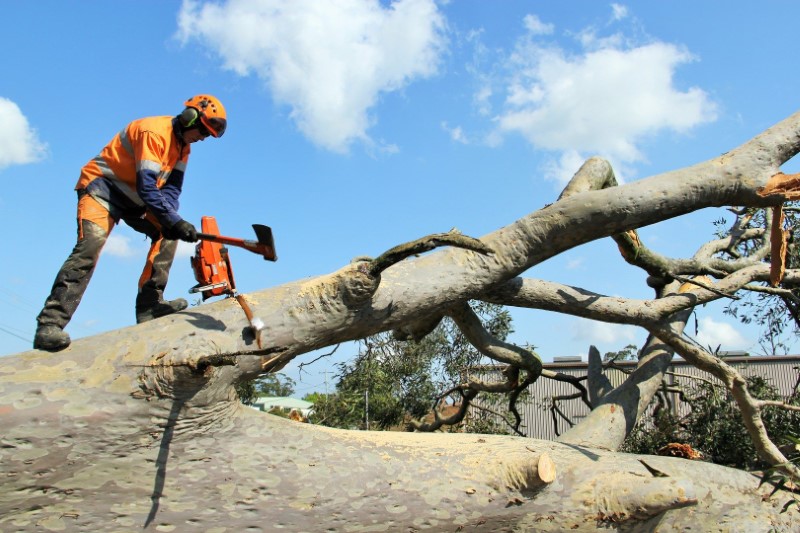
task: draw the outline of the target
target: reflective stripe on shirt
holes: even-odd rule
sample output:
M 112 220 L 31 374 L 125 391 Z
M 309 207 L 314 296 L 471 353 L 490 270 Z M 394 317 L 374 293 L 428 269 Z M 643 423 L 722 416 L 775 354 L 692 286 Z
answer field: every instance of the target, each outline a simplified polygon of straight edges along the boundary
M 115 187 L 118 190 L 126 196 L 126 198 L 138 206 L 143 207 L 145 204 L 135 191 L 126 183 L 117 176 L 116 176 L 102 157 L 98 156 L 92 160 L 95 162 L 105 178 L 109 180 Z

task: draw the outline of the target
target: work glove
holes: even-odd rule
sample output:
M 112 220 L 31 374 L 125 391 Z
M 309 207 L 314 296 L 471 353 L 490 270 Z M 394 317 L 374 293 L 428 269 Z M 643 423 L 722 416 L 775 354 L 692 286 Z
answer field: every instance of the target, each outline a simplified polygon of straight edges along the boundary
M 197 230 L 191 223 L 185 220 L 181 220 L 170 228 L 166 228 L 162 230 L 162 234 L 168 239 L 177 240 L 182 240 L 188 242 L 194 242 L 198 241 Z

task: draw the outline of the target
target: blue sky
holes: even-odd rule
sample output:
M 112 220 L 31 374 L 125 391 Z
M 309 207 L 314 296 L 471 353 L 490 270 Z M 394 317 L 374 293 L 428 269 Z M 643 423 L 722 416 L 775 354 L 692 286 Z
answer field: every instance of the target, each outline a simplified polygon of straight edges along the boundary
M 387 2 L 359 0 L 119 1 L 1 0 L 5 24 L 0 37 L 0 220 L 4 229 L 4 259 L 0 264 L 0 355 L 28 350 L 35 327 L 35 318 L 75 237 L 75 185 L 80 169 L 126 122 L 143 116 L 177 114 L 188 96 L 206 91 L 220 98 L 227 108 L 230 126 L 224 138 L 194 144 L 181 203 L 181 215 L 198 225 L 201 215 L 215 215 L 222 233 L 250 238 L 252 222 L 271 225 L 280 259 L 270 264 L 240 249 L 231 254 L 239 290 L 246 292 L 333 271 L 359 255 L 376 255 L 397 244 L 454 227 L 479 237 L 551 202 L 586 157 L 600 154 L 613 162 L 619 179 L 631 181 L 711 158 L 738 145 L 797 110 L 796 22 L 800 5 L 790 2 L 662 2 L 406 0 Z M 134 324 L 133 302 L 148 243 L 123 224 L 114 230 L 81 306 L 67 329 L 74 339 Z M 642 331 L 534 311 L 515 311 L 515 342 L 534 344 L 543 359 L 586 353 L 592 343 L 604 353 L 644 339 Z M 576 249 L 536 267 L 527 275 L 571 284 L 609 295 L 649 297 L 642 273 L 624 264 L 610 239 Z M 725 211 L 710 210 L 643 229 L 644 243 L 667 256 L 687 256 L 712 235 L 711 222 Z M 757 333 L 722 315 L 720 305 L 697 310 L 699 342 L 759 353 Z M 298 394 L 322 389 L 336 362 L 355 353 L 349 345 L 297 375 L 297 365 L 319 354 L 302 356 L 286 369 L 298 382 Z M 194 283 L 186 245 L 174 265 L 166 296 L 194 298 L 186 293 Z

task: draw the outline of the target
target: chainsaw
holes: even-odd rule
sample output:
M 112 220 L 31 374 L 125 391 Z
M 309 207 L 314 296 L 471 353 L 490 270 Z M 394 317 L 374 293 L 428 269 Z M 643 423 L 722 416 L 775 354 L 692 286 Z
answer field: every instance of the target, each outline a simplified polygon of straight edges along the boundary
M 195 253 L 190 259 L 197 284 L 188 291 L 192 293 L 201 293 L 203 301 L 216 296 L 234 297 L 243 309 L 254 332 L 259 348 L 261 348 L 260 333 L 264 326 L 263 322 L 253 314 L 243 295 L 237 293 L 228 250 L 225 244 L 243 248 L 263 256 L 265 260 L 276 261 L 277 257 L 271 229 L 267 226 L 254 224 L 253 228 L 256 234 L 256 240 L 249 240 L 220 236 L 215 217 L 205 216 L 201 218 L 201 232 L 197 233 L 199 241 L 195 248 Z

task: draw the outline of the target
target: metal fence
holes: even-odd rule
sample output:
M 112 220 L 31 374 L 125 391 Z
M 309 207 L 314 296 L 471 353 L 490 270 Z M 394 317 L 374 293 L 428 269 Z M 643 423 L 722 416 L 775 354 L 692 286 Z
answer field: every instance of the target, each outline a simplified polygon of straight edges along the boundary
M 570 428 L 570 422 L 577 425 L 590 411 L 579 398 L 567 399 L 553 402 L 553 398 L 574 396 L 577 391 L 571 384 L 544 378 L 540 378 L 535 384 L 528 388 L 528 394 L 517 401 L 517 409 L 522 419 L 520 430 L 531 438 L 552 440 Z M 744 377 L 761 376 L 783 397 L 789 397 L 797 386 L 800 373 L 800 355 L 785 356 L 726 357 L 725 362 L 737 369 Z M 666 386 L 679 386 L 690 390 L 697 385 L 697 378 L 710 381 L 721 386 L 721 382 L 708 373 L 689 364 L 682 359 L 676 358 L 672 362 L 665 379 Z M 579 377 L 587 375 L 588 362 L 583 361 L 544 363 L 546 369 Z M 606 368 L 604 373 L 614 386 L 618 386 L 637 365 L 637 361 L 615 362 L 614 367 Z M 486 366 L 474 369 L 472 375 L 484 381 L 503 381 L 500 367 Z M 683 415 L 689 411 L 689 405 L 681 401 L 679 394 L 669 393 L 668 397 L 672 409 L 678 414 Z M 498 411 L 498 405 L 492 405 L 488 395 L 480 395 L 475 405 Z M 470 416 L 487 416 L 486 412 L 478 407 L 471 407 Z M 500 421 L 500 416 L 489 414 L 489 418 Z

